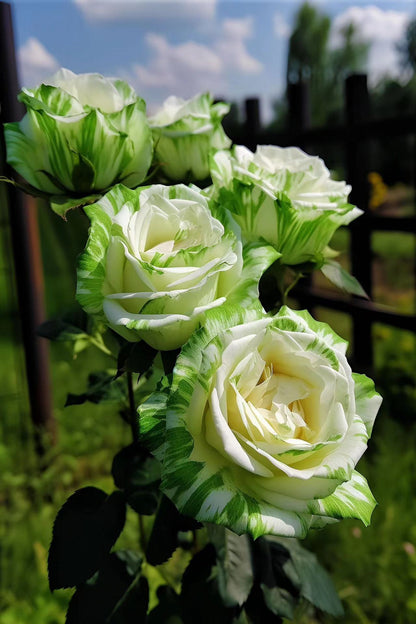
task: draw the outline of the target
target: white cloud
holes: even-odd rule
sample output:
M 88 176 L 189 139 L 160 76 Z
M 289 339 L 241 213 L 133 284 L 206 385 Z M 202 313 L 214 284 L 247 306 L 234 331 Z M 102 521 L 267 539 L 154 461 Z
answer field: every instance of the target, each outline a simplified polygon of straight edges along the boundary
M 55 57 L 50 53 L 38 39 L 31 37 L 26 42 L 18 51 L 18 59 L 21 81 L 22 85 L 27 86 L 35 86 L 41 82 L 59 69 L 59 64 Z
M 341 29 L 351 23 L 356 26 L 360 39 L 370 44 L 368 64 L 368 70 L 370 79 L 373 83 L 386 74 L 397 78 L 400 74 L 400 57 L 396 47 L 397 43 L 403 39 L 406 27 L 411 17 L 409 12 L 382 9 L 373 5 L 368 6 L 352 6 L 335 18 L 331 35 L 331 44 L 334 48 L 341 40 Z
M 155 18 L 159 19 L 203 20 L 212 19 L 215 14 L 217 0 L 123 0 L 119 1 L 115 0 L 73 0 L 88 20 L 95 21 L 120 21 L 143 20 Z
M 164 36 L 150 32 L 146 37 L 146 42 L 152 54 L 147 65 L 137 64 L 132 67 L 132 74 L 128 78 L 134 83 L 139 93 L 143 93 L 144 87 L 161 88 L 186 98 L 190 97 L 199 91 L 210 91 L 217 94 L 226 89 L 228 75 L 245 74 L 257 74 L 261 72 L 263 67 L 259 61 L 250 55 L 246 48 L 245 40 L 252 36 L 252 22 L 251 18 L 223 20 L 218 36 L 210 46 L 192 41 L 188 41 L 177 45 L 171 45 Z
M 175 46 L 170 45 L 163 36 L 151 33 L 146 36 L 146 41 L 153 54 L 148 66 L 140 65 L 133 66 L 133 72 L 140 91 L 140 86 L 151 87 L 163 87 L 173 92 L 179 93 L 184 97 L 189 97 L 198 91 L 214 89 L 222 86 L 222 74 L 223 68 L 220 58 L 208 47 L 191 41 Z
M 281 38 L 288 38 L 291 32 L 291 28 L 284 18 L 280 13 L 275 13 L 273 20 L 274 34 Z
M 248 53 L 245 44 L 245 40 L 252 37 L 253 32 L 252 17 L 247 17 L 240 19 L 228 19 L 223 21 L 221 37 L 214 43 L 214 49 L 226 68 L 238 71 L 244 74 L 256 74 L 261 72 L 262 68 L 262 64 Z

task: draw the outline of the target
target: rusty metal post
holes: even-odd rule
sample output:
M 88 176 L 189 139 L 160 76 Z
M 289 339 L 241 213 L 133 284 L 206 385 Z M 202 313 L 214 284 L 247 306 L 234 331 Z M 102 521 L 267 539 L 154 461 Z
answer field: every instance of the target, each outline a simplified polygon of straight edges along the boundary
M 296 83 L 289 83 L 287 86 L 287 97 L 289 117 L 289 130 L 294 133 L 300 133 L 304 130 L 309 128 L 311 124 L 310 95 L 309 83 L 303 82 Z
M 345 85 L 345 101 L 346 121 L 351 131 L 348 136 L 346 147 L 346 158 L 347 180 L 353 187 L 349 201 L 364 210 L 364 214 L 350 225 L 350 249 L 352 274 L 356 277 L 370 297 L 372 293 L 372 265 L 371 232 L 368 210 L 368 190 L 369 150 L 368 141 L 362 139 L 355 129 L 355 125 L 369 120 L 369 97 L 367 83 L 367 76 L 363 74 L 356 74 L 347 78 Z M 371 374 L 373 366 L 373 355 L 372 324 L 370 318 L 359 315 L 353 315 L 353 359 L 355 367 L 360 371 Z
M 46 433 L 52 442 L 56 440 L 56 429 L 52 409 L 48 343 L 36 335 L 37 328 L 45 319 L 43 274 L 35 200 L 25 196 L 11 185 L 5 184 L 5 191 L 8 203 L 12 245 L 22 338 L 24 348 L 31 416 L 34 427 L 35 442 L 37 453 L 44 454 Z M 0 122 L 19 121 L 23 114 L 23 108 L 16 98 L 19 90 L 18 85 L 11 7 L 8 3 L 0 2 Z M 0 141 L 2 153 L 0 163 L 5 163 L 5 148 L 3 132 L 1 127 Z M 4 174 L 10 177 L 14 174 L 8 166 L 4 165 Z
M 287 88 L 288 116 L 289 129 L 294 135 L 299 134 L 310 128 L 311 122 L 310 99 L 310 92 L 309 83 L 305 82 L 299 82 L 297 83 L 288 83 Z M 313 278 L 312 274 L 308 274 L 300 281 L 299 296 L 298 300 L 300 308 L 308 308 L 310 313 L 314 315 L 314 309 L 309 303 L 308 299 L 302 296 L 302 288 L 309 288 L 313 286 Z M 296 144 L 304 149 L 308 148 L 304 140 L 297 139 Z
M 257 145 L 258 136 L 261 129 L 260 104 L 259 98 L 254 97 L 245 99 L 245 131 L 247 144 L 250 149 L 254 151 Z

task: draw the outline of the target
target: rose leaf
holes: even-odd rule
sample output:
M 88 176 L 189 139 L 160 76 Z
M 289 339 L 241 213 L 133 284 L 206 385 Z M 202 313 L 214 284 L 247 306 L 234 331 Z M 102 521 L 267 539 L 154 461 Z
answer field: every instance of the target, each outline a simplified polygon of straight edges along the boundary
M 91 577 L 87 582 L 78 587 L 70 602 L 66 619 L 66 624 L 79 624 L 84 621 L 90 624 L 101 624 L 105 622 L 112 624 L 134 621 L 138 624 L 145 621 L 148 602 L 148 585 L 146 579 L 139 576 L 142 562 L 140 555 L 132 551 L 118 551 L 112 553 L 108 556 L 98 572 Z
M 52 540 L 48 560 L 49 582 L 51 590 L 79 585 L 84 582 L 99 569 L 122 530 L 124 525 L 126 512 L 124 496 L 122 492 L 116 491 L 109 495 L 96 487 L 85 487 L 75 492 L 66 502 L 59 511 L 54 523 Z

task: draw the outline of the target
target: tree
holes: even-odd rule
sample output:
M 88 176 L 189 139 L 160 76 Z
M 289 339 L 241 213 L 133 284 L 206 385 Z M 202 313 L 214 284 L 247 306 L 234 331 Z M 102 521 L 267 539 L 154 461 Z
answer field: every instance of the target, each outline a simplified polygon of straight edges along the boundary
M 414 73 L 416 70 L 416 18 L 408 23 L 406 30 L 405 37 L 404 41 L 400 42 L 397 46 L 397 48 L 401 55 L 402 59 L 402 65 L 404 69 L 410 68 Z
M 300 8 L 295 18 L 295 25 L 289 43 L 287 70 L 287 84 L 296 83 L 300 81 L 308 81 L 310 86 L 311 110 L 312 121 L 316 125 L 320 125 L 335 119 L 342 106 L 343 81 L 348 74 L 363 70 L 366 63 L 368 51 L 368 44 L 360 40 L 358 31 L 353 23 L 347 25 L 339 32 L 340 42 L 336 48 L 330 47 L 330 40 L 331 22 L 330 17 L 320 12 L 317 8 L 306 2 Z

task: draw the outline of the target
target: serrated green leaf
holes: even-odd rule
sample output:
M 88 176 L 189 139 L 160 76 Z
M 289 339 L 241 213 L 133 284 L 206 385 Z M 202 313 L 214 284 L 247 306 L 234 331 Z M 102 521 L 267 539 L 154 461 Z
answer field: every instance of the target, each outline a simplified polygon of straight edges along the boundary
M 181 605 L 182 617 L 184 624 L 222 624 L 230 624 L 239 611 L 236 607 L 226 608 L 219 593 L 217 580 L 215 575 L 216 553 L 213 544 L 209 544 L 194 556 L 183 575 L 181 593 Z
M 289 551 L 280 544 L 263 537 L 256 540 L 253 546 L 253 551 L 255 566 L 256 583 L 261 591 L 262 600 L 269 611 L 276 616 L 292 618 L 299 596 L 297 588 L 299 581 L 299 577 L 291 564 Z
M 338 617 L 342 616 L 344 611 L 332 581 L 329 575 L 319 563 L 315 554 L 310 552 L 301 546 L 298 541 L 280 537 L 277 541 L 281 543 L 290 553 L 291 559 L 298 575 L 300 583 L 299 590 L 301 595 L 319 609 L 328 613 L 333 616 Z
M 69 393 L 64 407 L 82 404 L 88 401 L 95 404 L 106 402 L 119 402 L 126 399 L 127 393 L 123 380 L 119 379 L 115 379 L 114 375 L 103 371 L 96 373 L 91 373 L 88 378 L 88 387 L 86 392 L 77 395 Z
M 39 326 L 37 330 L 38 335 L 53 341 L 72 342 L 74 357 L 87 347 L 94 346 L 110 356 L 111 353 L 105 344 L 103 338 L 103 332 L 106 326 L 97 323 L 83 311 L 79 305 L 76 305 L 61 316 L 57 318 L 46 321 Z
M 100 194 L 91 194 L 86 196 L 73 198 L 73 197 L 55 195 L 51 197 L 48 197 L 51 207 L 54 212 L 65 220 L 67 220 L 65 216 L 68 211 L 74 209 L 88 205 L 94 203 L 100 199 L 102 195 Z
M 126 624 L 133 621 L 138 623 L 144 622 L 147 608 L 147 582 L 139 578 L 142 560 L 139 554 L 132 551 L 115 551 L 108 556 L 98 572 L 84 584 L 78 587 L 71 600 L 67 613 L 66 624 L 102 624 L 106 623 L 117 624 Z M 131 619 L 125 619 L 126 610 Z
M 135 579 L 114 609 L 111 615 L 106 621 L 109 624 L 133 624 L 145 624 L 147 621 L 147 612 L 149 600 L 149 587 L 147 579 L 143 577 Z
M 147 624 L 182 624 L 180 599 L 178 595 L 174 592 L 172 588 L 162 584 L 157 590 L 158 605 L 148 614 Z
M 348 293 L 368 299 L 368 296 L 356 278 L 351 275 L 337 262 L 333 260 L 326 260 L 321 269 L 322 272 L 329 281 L 342 290 Z
M 262 583 L 260 586 L 265 604 L 269 611 L 275 615 L 291 619 L 294 615 L 295 601 L 294 597 L 286 590 L 277 586 L 273 587 L 269 587 Z
M 282 618 L 271 611 L 266 605 L 264 600 L 264 596 L 259 586 L 255 585 L 244 608 L 248 616 L 250 624 L 280 624 L 283 622 Z
M 136 444 L 132 444 L 119 452 L 114 458 L 112 468 L 112 473 L 115 485 L 125 492 L 127 502 L 138 514 L 151 515 L 156 511 L 158 504 L 160 495 L 159 488 L 161 467 L 159 461 L 150 455 L 147 451 Z
M 37 331 L 37 335 L 55 341 L 76 341 L 83 337 L 88 338 L 88 336 L 82 329 L 60 319 L 53 319 L 45 322 L 40 325 Z
M 246 535 L 238 535 L 229 530 L 219 526 L 211 525 L 209 529 L 210 538 L 216 549 L 217 554 L 219 591 L 226 607 L 237 606 L 242 606 L 247 599 L 254 582 L 254 573 L 250 538 Z
M 181 531 L 193 530 L 202 526 L 194 520 L 181 514 L 167 497 L 163 495 L 160 504 L 151 533 L 146 551 L 146 559 L 152 565 L 158 565 L 165 562 L 172 554 L 178 545 L 178 533 Z
M 114 543 L 117 539 L 125 523 L 125 502 L 123 494 L 117 491 L 109 495 L 96 487 L 86 487 L 77 491 L 70 497 L 59 511 L 55 520 L 48 561 L 49 583 L 51 590 L 78 585 L 84 582 L 100 568 Z
M 125 372 L 133 372 L 141 374 L 146 373 L 151 366 L 158 352 L 143 341 L 138 342 L 125 342 L 121 348 L 119 353 L 117 366 L 119 375 Z

